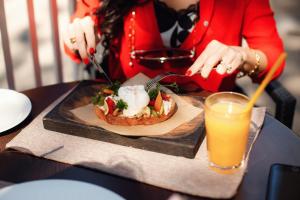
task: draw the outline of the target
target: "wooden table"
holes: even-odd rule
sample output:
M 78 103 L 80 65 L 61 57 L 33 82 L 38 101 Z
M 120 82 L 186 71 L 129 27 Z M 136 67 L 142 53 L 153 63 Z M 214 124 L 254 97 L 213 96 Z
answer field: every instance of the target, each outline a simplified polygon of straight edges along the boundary
M 96 184 L 114 191 L 127 199 L 166 199 L 171 196 L 174 192 L 153 186 L 102 172 L 79 167 L 39 158 L 12 150 L 6 150 L 0 153 L 0 180 L 16 183 L 33 180 L 44 179 L 66 179 L 79 180 Z M 265 123 L 259 136 L 253 147 L 248 164 L 248 172 L 246 173 L 238 192 L 234 199 L 265 199 L 268 175 L 270 166 L 274 163 L 281 163 L 300 166 L 300 139 L 289 129 L 272 117 L 267 114 L 265 119 Z M 30 98 L 33 106 L 32 112 L 28 118 L 22 123 L 13 129 L 1 134 L 0 139 L 0 151 L 4 150 L 5 144 L 18 134 L 21 129 L 27 125 L 48 105 L 64 93 L 76 85 L 77 82 L 52 85 L 22 92 Z M 204 199 L 202 198 L 194 197 L 186 195 L 190 199 Z

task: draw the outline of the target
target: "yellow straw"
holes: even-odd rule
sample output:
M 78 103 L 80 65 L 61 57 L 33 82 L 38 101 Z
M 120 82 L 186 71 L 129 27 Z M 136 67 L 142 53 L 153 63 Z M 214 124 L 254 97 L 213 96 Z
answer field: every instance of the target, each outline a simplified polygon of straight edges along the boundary
M 257 89 L 252 97 L 249 101 L 246 108 L 247 110 L 252 108 L 257 100 L 264 90 L 265 88 L 271 80 L 275 72 L 279 67 L 285 59 L 287 57 L 287 53 L 283 52 L 283 54 L 282 52 L 278 58 L 275 63 L 267 74 L 266 76 L 260 85 Z

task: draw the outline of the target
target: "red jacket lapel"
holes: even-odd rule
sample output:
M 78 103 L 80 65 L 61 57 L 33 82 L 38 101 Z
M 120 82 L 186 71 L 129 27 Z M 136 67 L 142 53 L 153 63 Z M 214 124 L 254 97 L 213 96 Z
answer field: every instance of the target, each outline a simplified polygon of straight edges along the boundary
M 155 14 L 154 8 L 153 1 L 148 1 L 145 5 L 137 7 L 135 10 L 136 12 L 136 17 L 135 21 L 136 21 L 135 43 L 136 49 L 156 49 L 163 48 L 163 43 L 161 38 L 160 33 Z
M 190 34 L 189 35 L 183 43 L 182 42 L 181 48 L 186 49 L 190 49 L 195 45 L 201 42 L 202 39 L 206 32 L 211 20 L 214 9 L 214 0 L 200 0 L 199 13 L 199 20 L 194 29 L 192 33 Z

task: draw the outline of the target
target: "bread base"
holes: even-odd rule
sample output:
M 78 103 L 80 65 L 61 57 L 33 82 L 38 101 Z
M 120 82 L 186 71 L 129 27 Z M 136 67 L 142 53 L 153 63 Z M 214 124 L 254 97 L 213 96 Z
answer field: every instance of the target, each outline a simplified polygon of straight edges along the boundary
M 105 121 L 110 124 L 117 125 L 129 126 L 138 125 L 150 125 L 158 123 L 165 121 L 171 117 L 177 110 L 177 104 L 173 101 L 170 111 L 167 115 L 162 115 L 155 117 L 136 117 L 132 118 L 119 116 L 114 116 L 111 114 L 109 114 L 105 115 L 103 111 L 97 106 L 94 106 L 94 110 L 96 114 L 100 119 Z

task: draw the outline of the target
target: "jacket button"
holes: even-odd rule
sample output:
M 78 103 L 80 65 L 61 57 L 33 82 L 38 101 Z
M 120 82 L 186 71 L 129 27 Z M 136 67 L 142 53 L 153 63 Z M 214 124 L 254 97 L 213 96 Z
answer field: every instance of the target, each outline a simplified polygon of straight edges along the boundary
M 206 19 L 203 23 L 203 24 L 206 28 L 209 24 L 209 23 Z

